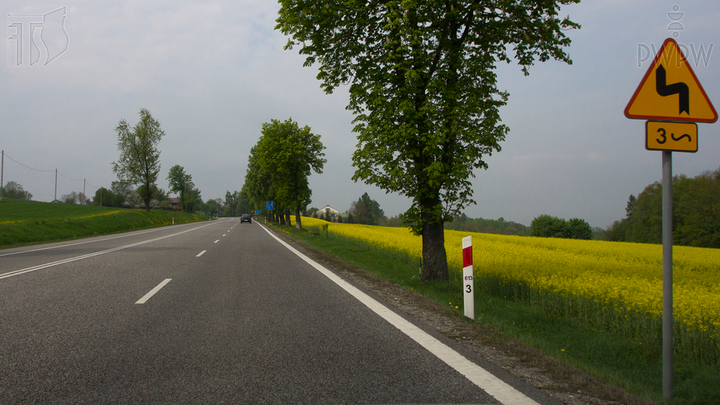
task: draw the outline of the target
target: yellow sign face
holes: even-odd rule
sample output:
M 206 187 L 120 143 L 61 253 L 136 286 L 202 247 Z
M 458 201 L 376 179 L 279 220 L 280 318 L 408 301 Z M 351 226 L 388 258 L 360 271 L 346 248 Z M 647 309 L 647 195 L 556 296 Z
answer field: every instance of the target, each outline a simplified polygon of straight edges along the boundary
M 698 131 L 697 124 L 692 123 L 647 121 L 646 126 L 646 150 L 658 150 L 688 152 L 697 152 L 698 148 Z
M 674 40 L 669 38 L 663 44 L 625 110 L 626 117 L 634 119 L 648 119 L 713 123 L 718 120 L 718 115 L 691 68 L 682 51 Z

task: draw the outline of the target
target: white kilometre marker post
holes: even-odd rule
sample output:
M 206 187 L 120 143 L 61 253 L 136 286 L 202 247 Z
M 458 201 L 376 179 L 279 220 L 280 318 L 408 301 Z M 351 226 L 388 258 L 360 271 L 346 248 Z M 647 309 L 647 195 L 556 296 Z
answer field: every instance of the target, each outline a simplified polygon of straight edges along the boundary
M 474 319 L 474 293 L 472 247 L 472 237 L 469 236 L 462 239 L 463 269 L 463 275 L 464 311 L 465 316 Z

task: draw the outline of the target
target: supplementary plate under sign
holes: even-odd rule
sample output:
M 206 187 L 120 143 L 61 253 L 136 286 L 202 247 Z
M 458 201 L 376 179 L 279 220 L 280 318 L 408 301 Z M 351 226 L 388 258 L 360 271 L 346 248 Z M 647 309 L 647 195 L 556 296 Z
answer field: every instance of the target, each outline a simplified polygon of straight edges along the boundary
M 698 152 L 698 129 L 697 124 L 693 123 L 667 122 L 665 121 L 646 121 L 646 150 L 657 150 L 687 152 Z

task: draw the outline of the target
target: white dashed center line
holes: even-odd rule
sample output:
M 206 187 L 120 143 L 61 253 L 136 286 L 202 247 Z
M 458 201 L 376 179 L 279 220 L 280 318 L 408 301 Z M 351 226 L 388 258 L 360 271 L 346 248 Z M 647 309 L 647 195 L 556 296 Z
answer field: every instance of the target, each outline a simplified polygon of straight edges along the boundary
M 172 280 L 168 278 L 169 279 L 166 279 L 154 288 L 139 300 L 134 304 L 144 304 L 161 289 Z
M 207 251 L 205 250 L 201 251 L 198 255 L 197 253 L 196 257 L 200 257 Z

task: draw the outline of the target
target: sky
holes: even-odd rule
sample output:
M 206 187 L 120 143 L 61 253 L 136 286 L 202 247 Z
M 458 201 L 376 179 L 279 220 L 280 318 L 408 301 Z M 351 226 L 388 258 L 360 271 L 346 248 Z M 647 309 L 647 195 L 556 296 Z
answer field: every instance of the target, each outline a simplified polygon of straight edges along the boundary
M 55 199 L 55 168 L 59 172 L 56 197 L 86 188 L 87 195 L 117 179 L 110 164 L 118 159 L 116 126 L 122 118 L 134 126 L 143 107 L 148 109 L 167 135 L 159 143 L 161 167 L 158 185 L 167 191 L 167 171 L 176 164 L 183 166 L 207 201 L 242 188 L 250 150 L 260 137 L 262 123 L 290 118 L 321 136 L 327 159 L 323 173 L 310 176 L 313 207 L 329 205 L 343 212 L 366 191 L 390 217 L 409 209 L 410 199 L 351 179 L 354 171 L 350 160 L 356 145 L 346 87 L 326 95 L 316 77 L 318 67 L 306 67 L 298 49 L 282 50 L 288 38 L 274 28 L 279 5 L 272 1 L 213 1 L 79 0 L 49 8 L 43 2 L 4 0 L 0 6 L 7 34 L 0 43 L 5 61 L 0 67 L 0 149 L 5 150 L 4 181 L 17 181 L 40 202 Z M 627 119 L 623 112 L 664 40 L 675 34 L 708 98 L 720 107 L 720 5 L 717 1 L 589 0 L 561 9 L 583 28 L 569 31 L 571 65 L 555 61 L 537 62 L 526 77 L 516 64 L 498 64 L 498 88 L 510 93 L 508 104 L 501 109 L 501 118 L 510 129 L 500 151 L 487 158 L 489 170 L 477 170 L 473 182 L 475 204 L 462 210 L 471 218 L 503 219 L 528 225 L 542 213 L 567 219 L 582 218 L 594 227 L 605 227 L 624 217 L 627 198 L 662 178 L 660 151 L 645 151 L 645 120 Z M 699 124 L 698 153 L 673 153 L 673 173 L 693 176 L 720 168 L 720 124 Z M 32 37 L 44 47 L 33 48 L 28 40 L 30 22 L 41 21 L 43 35 Z

